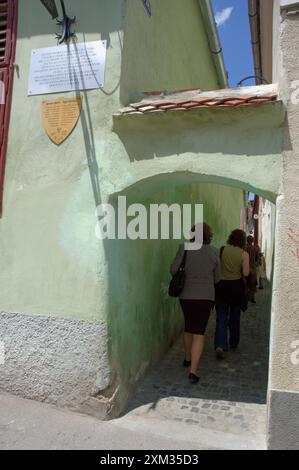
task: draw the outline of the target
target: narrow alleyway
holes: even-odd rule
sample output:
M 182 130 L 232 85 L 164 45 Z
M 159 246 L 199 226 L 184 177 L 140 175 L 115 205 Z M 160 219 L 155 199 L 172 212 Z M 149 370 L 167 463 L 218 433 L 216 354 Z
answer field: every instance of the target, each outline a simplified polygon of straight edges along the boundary
M 200 383 L 194 386 L 188 383 L 186 370 L 182 367 L 183 355 L 182 338 L 177 342 L 160 364 L 154 367 L 139 384 L 135 395 L 132 399 L 127 410 L 127 416 L 148 417 L 175 421 L 184 424 L 192 424 L 208 430 L 217 431 L 244 438 L 244 442 L 252 448 L 263 448 L 265 444 L 266 420 L 266 402 L 269 352 L 270 310 L 271 291 L 269 287 L 262 291 L 258 291 L 256 305 L 250 304 L 249 309 L 242 315 L 241 342 L 239 352 L 229 352 L 225 361 L 216 361 L 213 346 L 213 337 L 215 325 L 215 314 L 211 319 L 207 334 L 205 351 L 200 371 Z

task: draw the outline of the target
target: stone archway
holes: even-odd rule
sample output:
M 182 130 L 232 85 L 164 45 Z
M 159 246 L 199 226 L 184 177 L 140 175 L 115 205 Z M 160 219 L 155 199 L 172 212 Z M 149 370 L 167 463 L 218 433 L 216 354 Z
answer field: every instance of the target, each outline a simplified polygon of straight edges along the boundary
M 117 167 L 113 166 L 114 158 L 112 160 L 109 176 L 113 185 L 113 193 L 121 192 L 143 180 L 145 184 L 147 179 L 156 177 L 163 179 L 164 174 L 188 174 L 203 181 L 243 188 L 260 194 L 274 202 L 281 189 L 284 109 L 281 102 L 273 102 L 260 107 L 212 109 L 206 109 L 189 112 L 114 116 L 114 130 L 118 136 L 114 148 L 115 155 L 122 155 L 121 162 Z
M 181 184 L 203 184 L 226 185 L 232 188 L 238 188 L 258 194 L 274 204 L 280 200 L 282 175 L 282 157 L 284 134 L 285 108 L 280 100 L 255 107 L 256 106 L 216 109 L 200 109 L 191 111 L 145 114 L 138 113 L 126 115 L 121 113 L 114 117 L 114 129 L 116 136 L 114 151 L 115 156 L 121 155 L 121 164 L 116 168 L 112 159 L 109 176 L 113 189 L 110 193 L 110 201 L 119 194 L 130 194 L 139 198 L 153 190 L 158 191 L 169 186 L 169 180 Z M 127 383 L 134 384 L 135 378 L 132 372 Z M 144 360 L 139 370 L 147 367 L 149 360 Z M 127 396 L 125 391 L 125 395 L 120 395 L 119 403 L 123 403 Z M 276 216 L 276 208 L 272 211 Z M 149 254 L 147 260 L 151 259 Z
M 109 275 L 109 300 L 108 304 L 109 318 L 110 355 L 115 381 L 118 387 L 115 399 L 113 415 L 117 415 L 123 408 L 135 385 L 136 381 L 151 364 L 156 364 L 181 332 L 181 321 L 178 306 L 167 298 L 167 284 L 169 280 L 169 266 L 176 249 L 177 242 L 138 241 L 114 240 L 106 243 L 106 252 Z M 216 243 L 219 247 L 225 242 L 229 231 L 240 226 L 240 212 L 244 204 L 244 191 L 252 191 L 266 198 L 269 192 L 264 188 L 257 188 L 252 185 L 214 175 L 210 176 L 187 171 L 162 173 L 142 179 L 110 197 L 109 202 L 117 208 L 117 197 L 126 195 L 128 206 L 132 203 L 169 203 L 177 202 L 200 201 L 207 205 L 206 221 L 213 226 L 216 236 Z M 270 201 L 275 203 L 275 194 Z M 231 219 L 228 218 L 231 210 Z

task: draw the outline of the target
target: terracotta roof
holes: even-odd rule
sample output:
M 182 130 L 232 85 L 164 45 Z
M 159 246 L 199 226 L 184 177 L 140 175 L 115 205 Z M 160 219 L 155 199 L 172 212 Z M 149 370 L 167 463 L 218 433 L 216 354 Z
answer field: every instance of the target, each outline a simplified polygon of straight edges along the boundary
M 144 99 L 140 102 L 131 104 L 127 107 L 120 110 L 120 114 L 124 115 L 137 114 L 160 113 L 179 111 L 185 111 L 197 109 L 236 108 L 252 106 L 256 106 L 275 101 L 278 99 L 277 85 L 262 85 L 258 86 L 246 87 L 226 89 L 203 92 L 199 89 L 177 91 L 169 94 L 162 92 L 146 93 Z

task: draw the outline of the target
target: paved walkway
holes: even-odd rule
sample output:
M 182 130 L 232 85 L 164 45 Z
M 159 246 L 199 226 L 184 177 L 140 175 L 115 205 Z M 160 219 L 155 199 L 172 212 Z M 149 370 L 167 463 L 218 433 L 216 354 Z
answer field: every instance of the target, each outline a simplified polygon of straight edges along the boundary
M 250 448 L 265 448 L 266 418 L 266 402 L 269 350 L 270 314 L 270 287 L 258 292 L 256 305 L 251 304 L 247 312 L 242 315 L 240 351 L 228 353 L 224 361 L 216 361 L 213 346 L 213 337 L 215 329 L 215 314 L 211 319 L 207 334 L 205 351 L 200 370 L 200 382 L 196 385 L 190 385 L 187 379 L 188 371 L 182 367 L 183 355 L 182 338 L 178 341 L 161 363 L 153 368 L 140 383 L 133 398 L 129 404 L 127 411 L 127 416 L 158 418 L 186 424 L 193 424 L 205 429 L 242 437 Z

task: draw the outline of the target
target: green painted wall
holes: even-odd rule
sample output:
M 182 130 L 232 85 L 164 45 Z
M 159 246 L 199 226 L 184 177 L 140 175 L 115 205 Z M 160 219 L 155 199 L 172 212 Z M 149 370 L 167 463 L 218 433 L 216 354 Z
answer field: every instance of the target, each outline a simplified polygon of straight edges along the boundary
M 174 89 L 193 87 L 213 88 L 217 85 L 202 26 L 197 2 L 190 0 L 190 11 L 178 1 L 152 1 L 154 14 L 150 21 L 146 15 L 141 1 L 103 0 L 89 0 L 87 4 L 78 0 L 69 1 L 69 14 L 78 17 L 77 32 L 78 42 L 108 39 L 106 82 L 103 90 L 83 92 L 83 108 L 78 125 L 68 140 L 59 147 L 50 142 L 42 126 L 40 111 L 43 97 L 26 97 L 31 48 L 54 46 L 56 28 L 44 8 L 34 0 L 19 1 L 19 27 L 13 100 L 4 192 L 3 216 L 0 222 L 0 307 L 2 311 L 91 321 L 108 320 L 111 337 L 110 348 L 113 370 L 117 371 L 122 385 L 132 382 L 142 366 L 154 361 L 166 349 L 181 328 L 181 321 L 176 305 L 165 297 L 170 262 L 177 244 L 148 242 L 100 242 L 95 235 L 95 209 L 98 204 L 111 200 L 113 195 L 132 187 L 130 198 L 135 202 L 157 200 L 181 201 L 192 198 L 207 205 L 206 220 L 214 226 L 217 244 L 223 243 L 230 229 L 239 226 L 242 188 L 259 188 L 272 197 L 279 192 L 281 165 L 280 109 L 276 106 L 261 109 L 228 110 L 221 113 L 201 112 L 141 119 L 112 120 L 125 98 L 136 92 L 165 88 Z M 128 11 L 125 35 L 123 31 L 124 13 Z M 74 97 L 74 93 L 64 93 L 57 96 Z M 136 80 L 130 71 L 139 69 Z M 217 186 L 202 186 L 209 181 Z M 226 183 L 234 188 L 218 186 Z
M 129 0 L 127 6 L 123 55 L 121 98 L 124 104 L 135 101 L 141 93 L 148 91 L 169 91 L 192 88 L 200 88 L 204 90 L 209 90 L 219 88 L 217 75 L 200 10 L 198 0 L 151 0 L 152 10 L 152 18 L 148 16 L 144 8 L 138 8 L 141 1 Z
M 281 190 L 283 127 L 285 112 L 281 102 L 274 102 L 261 107 L 252 107 L 219 109 L 202 109 L 179 112 L 155 113 L 140 115 L 116 115 L 114 121 L 114 129 L 121 141 L 120 153 L 124 149 L 130 159 L 130 171 L 122 172 L 122 179 L 117 186 L 115 193 L 143 179 L 146 186 L 146 179 L 157 175 L 162 179 L 174 172 L 189 172 L 189 180 L 218 183 L 240 188 L 259 194 L 274 202 Z M 111 161 L 109 176 L 116 180 L 119 170 Z
M 16 62 L 18 69 L 15 78 L 5 184 L 3 217 L 0 223 L 0 263 L 1 307 L 4 311 L 57 316 L 91 320 L 103 319 L 107 316 L 106 299 L 108 287 L 104 248 L 94 235 L 96 221 L 94 216 L 95 208 L 101 201 L 105 201 L 126 179 L 126 175 L 131 172 L 129 159 L 119 139 L 112 131 L 112 116 L 120 108 L 120 91 L 123 86 L 136 86 L 126 79 L 126 67 L 135 68 L 134 55 L 140 39 L 140 30 L 127 30 L 123 36 L 123 24 L 126 7 L 128 21 L 132 20 L 133 11 L 135 20 L 144 29 L 144 22 L 149 23 L 142 2 L 115 0 L 88 0 L 88 5 L 78 0 L 74 0 L 68 4 L 68 13 L 77 17 L 77 42 L 107 39 L 108 43 L 105 89 L 82 93 L 83 109 L 79 123 L 69 139 L 59 147 L 51 143 L 42 126 L 40 110 L 42 99 L 54 99 L 58 96 L 73 97 L 73 93 L 27 98 L 27 90 L 31 49 L 56 45 L 54 34 L 57 29 L 46 10 L 34 0 L 19 1 L 19 23 Z M 139 83 L 155 68 L 154 81 L 144 83 L 144 90 L 150 85 L 157 89 L 163 83 L 166 75 L 170 76 L 178 44 L 170 41 L 167 50 L 156 50 L 155 61 L 151 52 L 146 64 L 142 65 L 144 74 Z M 165 44 L 164 28 L 169 16 L 163 2 L 153 2 L 154 14 L 149 22 L 155 30 L 155 40 Z M 181 11 L 177 10 L 180 2 L 176 2 L 173 19 L 173 30 L 180 24 L 180 41 L 186 45 L 178 51 L 182 59 L 191 45 L 187 23 L 181 24 Z M 171 81 L 173 88 L 188 87 L 198 79 L 196 67 L 188 67 L 188 72 L 178 73 Z M 194 10 L 196 2 L 190 2 L 191 10 L 184 13 L 186 20 L 195 15 L 196 19 L 192 20 L 192 35 L 196 27 L 199 43 L 203 35 L 199 9 Z M 213 75 L 206 73 L 206 79 L 214 86 Z M 143 55 L 145 45 L 140 43 L 140 49 Z M 158 68 L 163 63 L 170 66 Z
M 95 237 L 95 208 L 102 200 L 101 178 L 106 162 L 110 157 L 109 146 L 111 139 L 112 115 L 119 107 L 119 89 L 121 61 L 121 40 L 123 16 L 123 1 L 88 0 L 88 4 L 77 0 L 68 3 L 68 13 L 78 17 L 77 30 L 78 42 L 107 39 L 109 43 L 107 54 L 106 79 L 105 89 L 81 93 L 84 103 L 80 120 L 75 130 L 65 143 L 58 147 L 51 142 L 42 127 L 41 112 L 42 99 L 54 99 L 58 97 L 74 97 L 74 92 L 55 95 L 27 97 L 27 92 L 31 49 L 56 45 L 55 33 L 57 28 L 40 2 L 28 0 L 19 2 L 19 24 L 16 60 L 18 71 L 15 75 L 13 99 L 5 182 L 3 216 L 0 222 L 0 260 L 1 310 L 9 312 L 17 312 L 92 320 L 106 318 L 105 297 L 105 272 L 104 251 Z

